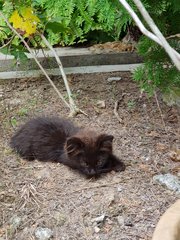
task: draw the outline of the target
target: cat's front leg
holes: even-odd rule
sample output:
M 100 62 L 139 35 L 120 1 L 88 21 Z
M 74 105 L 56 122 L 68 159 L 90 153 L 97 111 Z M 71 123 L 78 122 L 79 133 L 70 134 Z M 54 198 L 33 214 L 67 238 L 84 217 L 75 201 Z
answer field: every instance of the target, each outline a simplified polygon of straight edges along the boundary
M 115 156 L 113 154 L 110 158 L 110 163 L 112 170 L 116 171 L 116 172 L 120 171 L 124 171 L 126 167 L 124 163 Z

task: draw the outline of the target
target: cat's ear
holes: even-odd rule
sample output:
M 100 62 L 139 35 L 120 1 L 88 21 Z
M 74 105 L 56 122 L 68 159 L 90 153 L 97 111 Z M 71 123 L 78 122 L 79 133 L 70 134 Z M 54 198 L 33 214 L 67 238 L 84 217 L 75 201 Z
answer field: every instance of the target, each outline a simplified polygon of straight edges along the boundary
M 84 148 L 84 143 L 82 142 L 80 138 L 76 137 L 71 137 L 67 139 L 65 147 L 67 152 L 69 155 L 74 154 L 76 154 Z
M 114 137 L 112 135 L 102 134 L 98 137 L 97 142 L 98 148 L 102 151 L 108 152 L 112 152 L 112 144 Z

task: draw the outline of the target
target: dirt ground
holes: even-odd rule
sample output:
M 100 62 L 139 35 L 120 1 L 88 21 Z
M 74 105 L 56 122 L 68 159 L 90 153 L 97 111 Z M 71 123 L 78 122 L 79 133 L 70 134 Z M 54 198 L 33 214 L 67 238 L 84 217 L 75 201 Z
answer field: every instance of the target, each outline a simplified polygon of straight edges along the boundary
M 18 126 L 34 115 L 51 115 L 68 116 L 68 110 L 45 79 L 27 79 L 2 81 L 0 87 L 0 122 L 1 126 L 0 141 L 0 240 L 31 240 L 36 239 L 35 232 L 39 226 L 51 229 L 53 233 L 52 239 L 63 240 L 150 240 L 156 224 L 161 215 L 179 196 L 153 180 L 154 175 L 162 173 L 171 173 L 178 176 L 178 163 L 171 160 L 170 155 L 171 151 L 179 146 L 179 113 L 177 107 L 168 107 L 162 101 L 160 95 L 158 97 L 161 113 L 154 98 L 150 99 L 141 94 L 137 86 L 131 79 L 130 73 L 118 72 L 116 73 L 105 73 L 77 75 L 69 76 L 70 83 L 74 98 L 79 105 L 89 116 L 78 115 L 74 120 L 77 124 L 95 129 L 100 132 L 106 132 L 114 135 L 114 151 L 126 164 L 126 171 L 117 173 L 113 172 L 103 175 L 98 179 L 87 179 L 76 172 L 63 165 L 54 163 L 42 163 L 37 161 L 29 162 L 23 160 L 10 150 L 8 144 L 10 137 Z M 114 104 L 119 99 L 119 115 L 122 119 L 122 123 L 119 123 L 113 112 Z M 67 95 L 61 78 L 54 78 L 55 83 L 63 94 Z M 120 81 L 107 82 L 108 77 L 121 77 Z M 102 216 L 101 220 L 93 219 Z

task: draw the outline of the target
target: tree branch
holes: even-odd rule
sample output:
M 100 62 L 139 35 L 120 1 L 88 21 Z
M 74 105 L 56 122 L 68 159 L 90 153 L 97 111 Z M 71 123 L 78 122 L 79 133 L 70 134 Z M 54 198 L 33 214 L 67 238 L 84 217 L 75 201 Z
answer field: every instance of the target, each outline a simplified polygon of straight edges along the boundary
M 0 48 L 1 49 L 2 49 L 6 47 L 11 43 L 15 36 L 15 34 L 14 34 L 7 43 L 3 44 Z
M 180 54 L 175 51 L 169 44 L 166 40 L 165 38 L 154 22 L 152 18 L 151 18 L 149 14 L 143 5 L 140 0 L 133 0 L 140 12 L 144 19 L 147 23 L 152 31 L 158 38 L 163 46 L 163 47 L 167 53 L 178 69 L 179 71 L 180 69 Z
M 180 38 L 180 33 L 172 35 L 171 35 L 167 37 L 166 38 L 166 39 L 175 38 Z
M 70 108 L 71 106 L 71 111 L 70 115 L 74 116 L 75 115 L 79 113 L 84 113 L 82 114 L 88 115 L 85 113 L 77 107 L 72 97 L 72 95 L 68 82 L 66 75 L 63 68 L 62 63 L 59 57 L 52 46 L 51 45 L 44 36 L 45 35 L 40 34 L 40 35 L 42 39 L 46 45 L 53 53 L 57 62 L 59 68 L 66 88 L 69 100 Z
M 148 24 L 151 24 L 151 28 L 154 23 L 155 26 L 157 28 L 156 30 L 155 32 L 153 31 L 155 34 L 147 30 L 137 15 L 134 11 L 126 1 L 127 0 L 119 0 L 119 1 L 125 8 L 129 13 L 139 28 L 142 33 L 157 43 L 164 48 L 173 62 L 179 71 L 180 69 L 180 54 L 174 50 L 167 42 L 165 39 L 166 43 L 164 46 L 164 38 L 162 42 L 162 35 L 159 39 L 159 35 L 157 33 L 157 29 L 160 32 L 159 30 L 152 20 L 151 23 L 149 23 L 149 19 L 145 18 L 146 14 L 144 14 L 144 13 L 146 10 L 142 4 L 141 2 L 141 8 L 143 7 L 143 12 L 143 16 L 145 20 Z M 140 2 L 139 0 L 133 0 L 135 3 L 136 4 Z M 138 8 L 141 13 L 140 7 L 138 4 L 137 6 Z M 167 45 L 167 43 L 168 44 L 168 48 Z M 149 17 L 151 18 L 150 15 Z

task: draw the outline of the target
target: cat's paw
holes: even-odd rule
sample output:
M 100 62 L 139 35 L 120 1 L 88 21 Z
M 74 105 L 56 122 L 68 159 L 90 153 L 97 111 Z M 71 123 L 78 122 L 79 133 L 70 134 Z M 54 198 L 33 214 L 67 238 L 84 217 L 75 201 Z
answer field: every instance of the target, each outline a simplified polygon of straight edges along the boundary
M 124 163 L 123 162 L 119 162 L 116 166 L 115 165 L 113 170 L 117 172 L 122 171 L 124 171 L 126 167 Z

